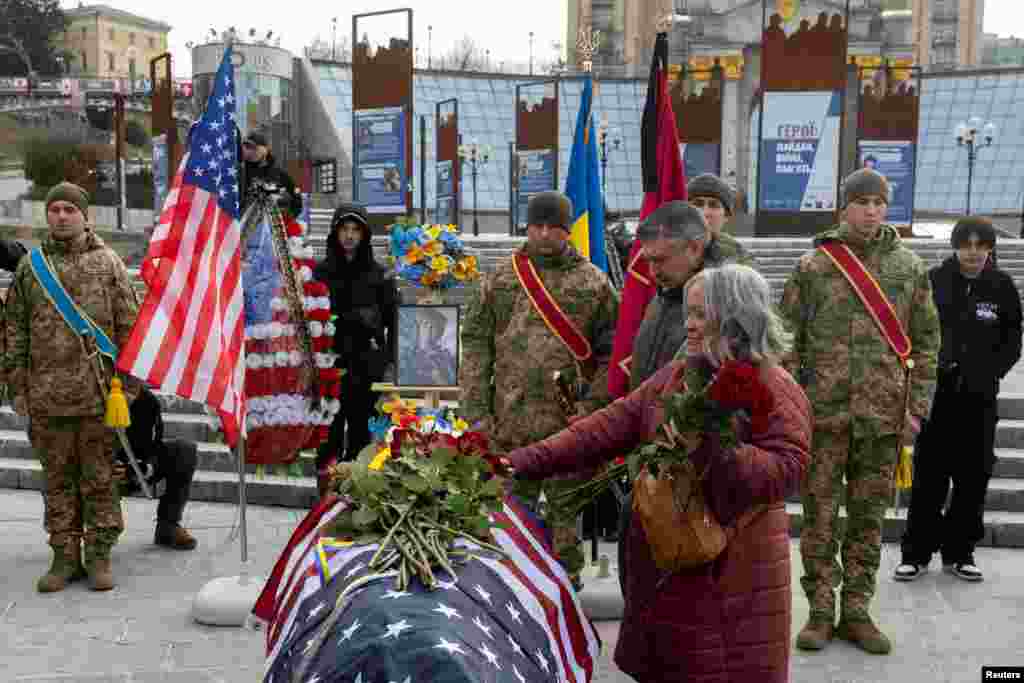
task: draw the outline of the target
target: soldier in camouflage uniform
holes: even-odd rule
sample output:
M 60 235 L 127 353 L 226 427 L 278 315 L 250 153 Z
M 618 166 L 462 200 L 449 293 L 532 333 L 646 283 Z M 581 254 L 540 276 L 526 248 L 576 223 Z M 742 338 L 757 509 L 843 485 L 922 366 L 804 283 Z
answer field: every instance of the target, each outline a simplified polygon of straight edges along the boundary
M 67 583 L 89 576 L 93 590 L 108 590 L 114 587 L 109 555 L 124 527 L 114 472 L 113 433 L 104 423 L 105 395 L 81 338 L 69 327 L 33 273 L 28 257 L 20 261 L 7 302 L 6 332 L 8 344 L 5 360 L 14 410 L 29 419 L 29 439 L 44 469 L 46 525 L 54 555 L 50 571 L 38 581 L 39 592 L 61 591 Z M 85 226 L 89 198 L 84 189 L 67 182 L 55 186 L 47 196 L 46 207 L 50 234 L 41 247 L 70 298 L 120 347 L 126 343 L 137 315 L 137 301 L 123 261 Z M 108 360 L 103 359 L 106 388 L 113 373 Z M 81 562 L 84 535 L 85 565 Z
M 941 335 L 927 270 L 921 259 L 902 244 L 895 228 L 883 223 L 889 196 L 888 181 L 874 170 L 861 169 L 843 181 L 844 223 L 815 237 L 815 246 L 837 240 L 851 249 L 883 289 L 912 344 L 909 388 L 904 367 L 853 288 L 824 251 L 817 249 L 802 256 L 785 287 L 781 309 L 794 331 L 794 353 L 786 368 L 801 381 L 815 411 L 812 459 L 802 493 L 804 517 L 800 543 L 804 572 L 801 582 L 811 607 L 809 621 L 797 638 L 798 648 L 822 650 L 833 636 L 835 621 L 835 589 L 841 585 L 841 613 L 836 634 L 871 653 L 886 654 L 892 649 L 888 638 L 870 621 L 869 604 L 875 590 L 885 512 L 892 498 L 894 470 L 901 444 L 912 438 L 929 412 L 936 379 L 936 357 Z M 838 524 L 840 504 L 847 509 L 845 537 L 840 542 Z M 842 568 L 835 559 L 841 545 Z
M 535 310 L 509 259 L 485 277 L 466 310 L 462 328 L 461 410 L 465 418 L 490 435 L 496 450 L 509 451 L 541 440 L 565 428 L 568 419 L 558 401 L 553 373 L 559 370 L 574 379 L 577 375 L 576 359 Z M 582 370 L 590 393 L 580 397 L 576 407 L 586 413 L 607 403 L 607 369 L 611 354 L 618 304 L 617 294 L 603 272 L 580 256 L 568 242 L 572 213 L 570 201 L 558 192 L 546 192 L 533 197 L 528 208 L 528 239 L 520 251 L 527 255 L 554 301 L 589 341 L 594 355 Z M 546 519 L 553 532 L 555 552 L 578 587 L 584 559 L 575 517 L 550 503 L 552 493 L 582 484 L 583 479 L 576 477 L 542 482 L 516 482 L 514 493 L 534 505 L 544 489 L 548 496 Z
M 710 240 L 707 251 L 722 262 L 732 262 L 757 268 L 756 260 L 734 236 L 723 231 L 723 227 L 734 214 L 736 198 L 733 189 L 719 177 L 711 174 L 701 174 L 692 179 L 687 186 L 688 202 L 702 212 L 709 231 Z

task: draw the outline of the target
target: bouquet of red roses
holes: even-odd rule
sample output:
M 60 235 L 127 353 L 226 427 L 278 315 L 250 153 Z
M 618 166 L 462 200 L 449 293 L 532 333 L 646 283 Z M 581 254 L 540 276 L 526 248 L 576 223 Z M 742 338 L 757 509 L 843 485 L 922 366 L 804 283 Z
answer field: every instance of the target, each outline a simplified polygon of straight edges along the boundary
M 615 482 L 627 476 L 632 480 L 646 467 L 656 477 L 661 467 L 684 464 L 701 445 L 708 434 L 718 433 L 723 448 L 733 448 L 739 444 L 738 428 L 740 415 L 748 416 L 752 432 L 762 431 L 773 408 L 772 398 L 759 378 L 759 369 L 748 361 L 727 361 L 712 375 L 709 367 L 687 367 L 683 389 L 662 398 L 664 417 L 657 439 L 638 448 L 629 455 L 612 464 L 599 476 L 558 496 L 555 501 L 566 509 L 578 513 L 590 504 Z

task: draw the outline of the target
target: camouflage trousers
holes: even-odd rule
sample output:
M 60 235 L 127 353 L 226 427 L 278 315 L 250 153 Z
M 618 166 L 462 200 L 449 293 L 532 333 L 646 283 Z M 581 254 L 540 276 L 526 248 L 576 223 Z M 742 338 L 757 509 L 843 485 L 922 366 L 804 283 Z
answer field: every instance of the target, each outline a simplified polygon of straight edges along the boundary
M 816 430 L 813 435 L 811 459 L 802 491 L 803 521 L 800 543 L 804 572 L 800 582 L 809 601 L 812 619 L 835 621 L 835 590 L 841 586 L 841 606 L 843 618 L 854 622 L 867 620 L 870 602 L 874 594 L 881 553 L 882 529 L 886 510 L 892 501 L 895 468 L 900 437 L 896 435 L 862 436 L 849 429 L 841 431 Z M 844 504 L 847 512 L 845 532 L 842 536 L 839 528 L 839 506 Z M 841 551 L 842 567 L 836 559 Z
M 573 479 L 551 479 L 540 481 L 515 480 L 511 492 L 537 513 L 541 492 L 545 494 L 546 500 L 543 519 L 552 532 L 553 546 L 556 556 L 574 584 L 579 585 L 581 581 L 581 573 L 585 565 L 585 559 L 583 543 L 576 515 L 552 503 L 551 497 L 583 484 L 587 480 Z
M 29 425 L 29 437 L 36 456 L 42 464 L 45 482 L 45 526 L 50 536 L 50 545 L 57 549 L 70 545 L 76 547 L 84 538 L 87 561 L 107 558 L 124 528 L 119 492 L 115 482 L 113 450 L 114 433 L 104 424 L 102 416 L 89 417 L 54 417 L 32 418 Z

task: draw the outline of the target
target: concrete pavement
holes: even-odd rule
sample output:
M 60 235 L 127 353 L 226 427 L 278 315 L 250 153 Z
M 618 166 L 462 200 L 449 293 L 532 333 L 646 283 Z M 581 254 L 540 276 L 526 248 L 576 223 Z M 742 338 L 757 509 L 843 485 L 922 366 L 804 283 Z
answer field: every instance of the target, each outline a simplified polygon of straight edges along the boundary
M 208 579 L 239 573 L 239 544 L 230 535 L 236 519 L 235 505 L 190 503 L 186 523 L 200 541 L 199 549 L 190 553 L 159 549 L 151 544 L 155 503 L 135 498 L 125 500 L 127 530 L 114 554 L 114 571 L 120 585 L 110 594 L 91 593 L 81 582 L 56 595 L 39 595 L 34 591 L 35 580 L 48 567 L 49 551 L 41 524 L 42 503 L 37 491 L 0 490 L 0 678 L 3 682 L 162 683 L 249 683 L 260 680 L 263 664 L 262 633 L 245 629 L 199 627 L 190 617 L 192 599 Z M 897 549 L 887 544 L 883 552 L 882 573 L 874 612 L 895 642 L 895 654 L 889 657 L 871 657 L 841 642 L 814 656 L 793 652 L 791 681 L 803 682 L 977 681 L 983 665 L 1024 665 L 1024 636 L 1019 617 L 1024 610 L 1024 550 L 979 549 L 978 562 L 986 572 L 986 582 L 974 586 L 935 572 L 910 585 L 897 584 L 889 579 L 898 557 Z M 250 572 L 265 576 L 302 514 L 299 510 L 253 506 L 249 511 Z M 610 662 L 619 622 L 597 622 L 606 644 L 595 682 L 626 683 L 630 680 Z M 794 541 L 794 636 L 808 614 L 796 580 L 801 569 Z M 603 544 L 599 552 L 614 558 L 614 545 Z

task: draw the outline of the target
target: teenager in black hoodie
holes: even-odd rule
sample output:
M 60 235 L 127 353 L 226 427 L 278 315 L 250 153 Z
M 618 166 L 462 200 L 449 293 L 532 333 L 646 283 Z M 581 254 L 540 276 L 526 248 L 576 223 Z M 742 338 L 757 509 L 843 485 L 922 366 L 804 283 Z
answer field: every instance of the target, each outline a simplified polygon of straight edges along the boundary
M 902 548 L 903 559 L 893 578 L 909 582 L 925 572 L 933 552 L 941 552 L 944 569 L 967 581 L 981 581 L 984 575 L 974 562 L 975 545 L 984 535 L 983 517 L 985 497 L 995 461 L 994 447 L 999 383 L 1021 357 L 1022 319 L 1020 295 L 1011 277 L 994 265 L 991 255 L 996 243 L 996 231 L 987 219 L 968 217 L 957 222 L 951 240 L 956 253 L 930 271 L 934 299 L 940 316 L 942 337 L 939 356 L 937 389 L 930 418 L 920 434 L 915 454 L 912 496 Z M 945 512 L 941 511 L 952 481 L 953 499 Z
M 394 277 L 387 267 L 376 262 L 373 255 L 366 211 L 363 207 L 344 203 L 334 213 L 326 247 L 326 258 L 315 266 L 314 278 L 327 284 L 330 291 L 331 310 L 335 317 L 334 351 L 339 355 L 338 366 L 346 370 L 342 382 L 341 409 L 331 425 L 329 440 L 318 449 L 318 481 L 322 495 L 326 482 L 326 469 L 338 459 L 351 460 L 371 441 L 367 422 L 374 414 L 379 395 L 371 390 L 372 383 L 380 381 L 394 358 L 396 305 L 398 297 Z

